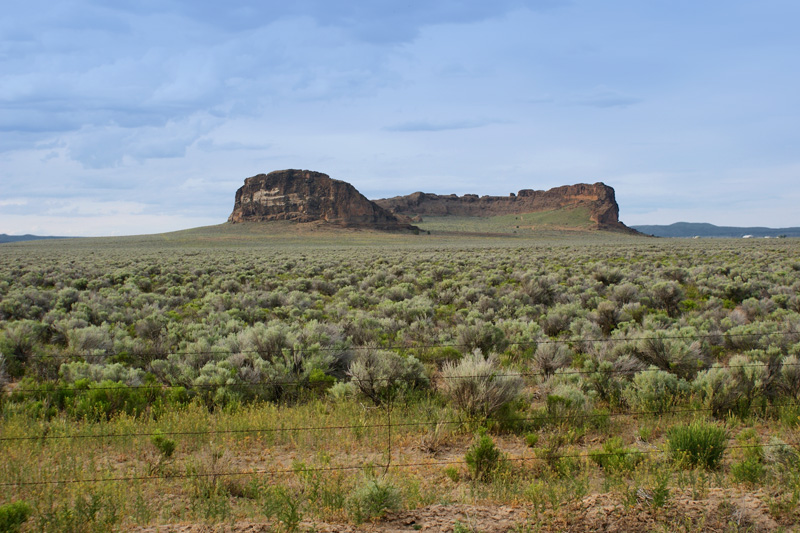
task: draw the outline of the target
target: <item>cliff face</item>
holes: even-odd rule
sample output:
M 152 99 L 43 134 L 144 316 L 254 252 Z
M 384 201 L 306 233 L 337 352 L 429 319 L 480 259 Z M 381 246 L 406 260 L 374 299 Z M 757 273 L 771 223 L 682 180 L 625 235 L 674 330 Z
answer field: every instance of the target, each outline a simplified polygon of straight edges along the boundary
M 455 216 L 477 216 L 482 217 L 512 214 L 520 214 L 568 208 L 584 207 L 589 209 L 591 220 L 596 223 L 598 229 L 611 229 L 630 230 L 619 221 L 619 208 L 615 198 L 614 189 L 602 183 L 563 186 L 543 191 L 525 189 L 507 196 L 448 195 L 440 195 L 418 192 L 405 196 L 376 200 L 375 203 L 392 213 L 409 217 L 454 215 Z
M 245 179 L 244 185 L 237 190 L 233 211 L 227 220 L 232 224 L 248 221 L 265 221 L 286 220 L 298 222 L 311 222 L 320 221 L 347 227 L 367 227 L 379 229 L 413 229 L 406 219 L 388 212 L 363 196 L 349 183 L 332 179 L 326 174 L 305 170 L 290 169 L 261 174 Z

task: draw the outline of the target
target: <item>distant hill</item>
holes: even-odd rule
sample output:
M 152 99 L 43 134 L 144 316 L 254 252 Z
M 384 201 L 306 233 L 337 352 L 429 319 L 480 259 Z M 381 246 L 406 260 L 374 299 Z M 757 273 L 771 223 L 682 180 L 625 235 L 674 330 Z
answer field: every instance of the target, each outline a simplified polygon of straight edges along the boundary
M 741 238 L 747 236 L 755 238 L 774 237 L 800 237 L 800 227 L 784 228 L 718 226 L 707 223 L 699 223 L 680 222 L 669 225 L 637 225 L 632 227 L 642 233 L 659 237 L 689 237 Z
M 53 239 L 59 239 L 70 238 L 72 237 L 52 236 L 39 236 L 27 234 L 25 235 L 16 235 L 0 234 L 0 243 L 8 243 L 26 241 L 34 240 Z

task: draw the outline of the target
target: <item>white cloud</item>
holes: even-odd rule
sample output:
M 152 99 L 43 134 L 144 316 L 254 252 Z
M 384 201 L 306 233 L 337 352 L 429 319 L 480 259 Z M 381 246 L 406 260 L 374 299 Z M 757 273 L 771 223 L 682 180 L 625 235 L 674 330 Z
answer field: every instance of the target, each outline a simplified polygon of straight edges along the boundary
M 135 235 L 152 234 L 217 224 L 224 221 L 210 217 L 196 217 L 165 215 L 108 215 L 84 217 L 80 216 L 52 216 L 22 217 L 0 213 L 0 232 L 12 235 L 21 235 L 30 234 L 37 235 L 82 237 Z

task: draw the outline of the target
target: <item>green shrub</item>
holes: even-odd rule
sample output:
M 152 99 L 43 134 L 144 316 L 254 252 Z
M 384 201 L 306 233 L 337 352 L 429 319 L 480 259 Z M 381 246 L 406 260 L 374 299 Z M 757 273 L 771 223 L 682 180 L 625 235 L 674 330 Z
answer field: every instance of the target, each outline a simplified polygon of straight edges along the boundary
M 618 437 L 612 437 L 603 444 L 602 449 L 593 451 L 589 454 L 592 461 L 605 470 L 614 473 L 621 473 L 633 471 L 638 463 L 643 459 L 643 455 L 637 450 L 623 446 L 622 439 Z
M 735 482 L 756 485 L 762 480 L 766 473 L 766 468 L 764 464 L 764 450 L 759 441 L 759 437 L 757 433 L 754 429 L 750 428 L 741 432 L 736 438 L 738 447 L 735 451 L 736 455 L 740 460 L 731 464 L 731 474 Z
M 257 493 L 263 515 L 269 519 L 276 519 L 281 525 L 280 531 L 292 532 L 297 531 L 303 518 L 303 508 L 304 499 L 294 491 L 284 486 L 277 486 L 270 484 L 270 485 L 258 487 Z
M 450 480 L 456 483 L 460 481 L 460 477 L 459 470 L 454 466 L 449 466 L 444 469 L 443 472 Z
M 151 442 L 161 454 L 164 458 L 170 458 L 173 454 L 175 450 L 176 446 L 176 442 L 173 440 L 166 437 L 158 430 L 151 438 Z
M 475 437 L 473 444 L 467 451 L 465 455 L 465 461 L 472 478 L 479 481 L 490 481 L 493 476 L 499 468 L 502 461 L 502 453 L 496 446 L 493 440 L 485 431 L 480 431 Z
M 755 485 L 761 482 L 765 475 L 766 469 L 762 462 L 756 458 L 751 457 L 742 460 L 731 465 L 731 473 L 734 480 L 739 483 L 743 483 Z
M 23 523 L 27 521 L 32 512 L 32 508 L 25 501 L 19 501 L 0 506 L 0 532 L 14 532 L 19 531 Z
M 369 479 L 359 488 L 352 494 L 348 501 L 348 506 L 354 520 L 359 523 L 382 516 L 385 512 L 399 509 L 401 505 L 402 499 L 399 490 L 388 481 L 384 479 Z
M 727 433 L 723 427 L 698 421 L 689 425 L 675 426 L 670 429 L 667 434 L 668 448 L 674 460 L 692 467 L 699 466 L 711 470 L 719 467 L 727 446 Z
M 573 442 L 583 434 L 583 430 L 573 430 L 575 429 L 564 432 L 558 432 L 551 434 L 548 440 L 542 446 L 533 448 L 533 452 L 538 459 L 542 460 L 553 473 L 560 478 L 565 478 L 573 476 L 580 470 L 580 463 L 578 458 L 568 453 L 564 453 L 564 446 Z
M 109 381 L 104 381 L 97 383 L 88 383 L 84 380 L 80 380 L 74 384 L 76 391 L 80 391 L 75 397 L 74 402 L 68 410 L 75 419 L 102 420 L 109 420 L 114 416 L 121 413 L 132 415 L 143 414 L 150 402 L 145 389 L 129 387 L 121 383 Z

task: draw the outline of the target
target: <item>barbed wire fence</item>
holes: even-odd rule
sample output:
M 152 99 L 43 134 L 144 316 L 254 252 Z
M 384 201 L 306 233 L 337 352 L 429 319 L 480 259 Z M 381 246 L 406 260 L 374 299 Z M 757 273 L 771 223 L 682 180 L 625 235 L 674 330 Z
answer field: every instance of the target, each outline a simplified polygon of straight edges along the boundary
M 378 464 L 370 460 L 349 464 L 303 467 L 304 472 L 362 471 L 377 467 L 385 474 L 393 470 L 463 466 L 467 464 L 465 460 L 435 460 L 420 462 L 397 462 L 395 452 L 399 449 L 396 441 L 398 433 L 417 428 L 444 426 L 465 427 L 465 419 L 457 417 L 445 420 L 413 421 L 399 421 L 391 417 L 399 399 L 392 393 L 384 404 L 374 408 L 383 415 L 381 423 L 341 425 L 310 425 L 290 427 L 259 427 L 192 430 L 159 430 L 115 433 L 69 432 L 60 434 L 51 426 L 43 425 L 41 434 L 9 435 L 5 429 L 0 435 L 0 449 L 13 444 L 36 443 L 43 445 L 49 441 L 107 441 L 113 439 L 133 439 L 160 436 L 169 437 L 192 437 L 222 435 L 254 435 L 376 430 L 385 431 L 384 463 Z M 167 474 L 91 476 L 76 478 L 32 480 L 28 479 L 0 482 L 0 487 L 14 488 L 68 484 L 143 481 L 210 477 L 259 476 L 272 477 L 298 473 L 296 468 L 232 470 L 211 473 L 195 472 L 171 472 Z M 687 408 L 685 409 L 611 411 L 564 415 L 554 414 L 508 418 L 506 422 L 532 425 L 537 428 L 547 423 L 556 425 L 588 420 L 628 417 L 672 417 L 712 412 L 712 408 Z M 221 388 L 296 387 L 300 388 L 327 385 L 323 383 L 312 384 L 305 380 L 295 379 L 249 383 L 194 385 L 174 385 L 168 384 L 129 386 L 133 390 L 158 391 L 174 388 L 198 391 L 208 391 Z M 545 458 L 534 454 L 520 457 L 506 457 L 508 462 L 521 464 L 564 459 L 582 459 L 611 455 L 639 454 L 644 455 L 669 454 L 666 448 L 635 449 L 610 452 L 552 453 Z M 54 385 L 35 389 L 20 387 L 11 390 L 13 395 L 38 397 L 68 393 L 83 394 L 92 391 L 117 390 L 119 387 L 91 386 L 80 388 Z M 687 341 L 709 338 L 720 339 L 720 334 L 689 336 L 663 336 L 619 339 L 551 339 L 509 344 L 522 345 L 533 345 L 553 343 L 646 341 L 656 339 L 676 339 Z M 661 371 L 657 367 L 637 370 L 598 369 L 591 370 L 565 369 L 560 371 L 560 375 L 613 374 L 628 374 Z M 548 378 L 553 372 L 532 372 L 494 373 L 491 378 L 517 376 L 531 378 Z M 763 405 L 762 412 L 799 408 L 800 404 L 791 402 Z M 782 447 L 788 444 L 740 444 L 727 445 L 727 450 L 740 449 Z M 72 360 L 84 356 L 73 353 L 63 355 L 53 354 L 37 355 L 32 357 Z M 753 334 L 738 334 L 737 337 L 763 337 L 775 335 L 796 335 L 793 331 Z M 466 347 L 458 344 L 419 345 L 415 348 Z M 445 377 L 440 375 L 436 379 L 463 379 L 486 378 L 482 375 Z M 764 362 L 727 366 L 731 368 L 764 367 Z M 182 355 L 215 354 L 219 352 L 173 352 Z M 392 349 L 382 345 L 381 347 L 351 347 L 350 350 L 373 349 Z M 735 437 L 728 437 L 726 442 L 736 442 Z M 350 381 L 358 381 L 352 375 Z

